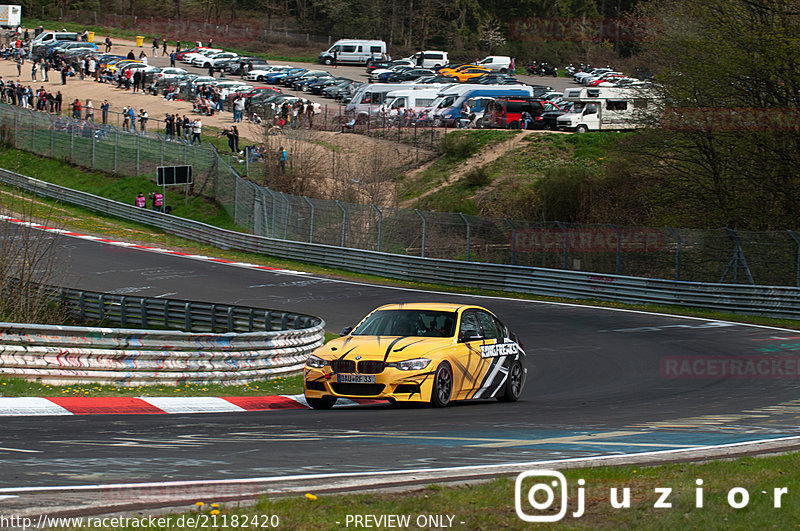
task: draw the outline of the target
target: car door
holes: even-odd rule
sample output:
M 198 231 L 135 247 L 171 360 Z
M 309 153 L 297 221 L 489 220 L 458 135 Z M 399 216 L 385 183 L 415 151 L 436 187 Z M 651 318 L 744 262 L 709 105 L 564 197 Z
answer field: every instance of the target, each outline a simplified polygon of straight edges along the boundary
M 474 394 L 480 390 L 481 382 L 491 362 L 484 359 L 481 355 L 482 348 L 485 343 L 485 339 L 478 315 L 479 311 L 475 309 L 469 309 L 462 312 L 457 339 L 458 343 L 455 354 L 451 360 L 454 380 L 453 396 L 455 400 L 472 398 Z

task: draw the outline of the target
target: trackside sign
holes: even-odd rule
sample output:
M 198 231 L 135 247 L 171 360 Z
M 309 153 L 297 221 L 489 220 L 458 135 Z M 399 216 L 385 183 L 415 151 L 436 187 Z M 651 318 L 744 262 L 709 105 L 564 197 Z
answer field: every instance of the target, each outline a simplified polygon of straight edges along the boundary
M 556 229 L 520 229 L 513 231 L 511 245 L 516 252 L 563 252 L 566 246 L 567 252 L 617 252 L 618 248 L 623 252 L 654 252 L 662 250 L 664 246 L 664 236 L 662 232 L 656 229 L 626 229 L 622 228 L 617 230 L 601 228 L 572 228 L 564 230 Z

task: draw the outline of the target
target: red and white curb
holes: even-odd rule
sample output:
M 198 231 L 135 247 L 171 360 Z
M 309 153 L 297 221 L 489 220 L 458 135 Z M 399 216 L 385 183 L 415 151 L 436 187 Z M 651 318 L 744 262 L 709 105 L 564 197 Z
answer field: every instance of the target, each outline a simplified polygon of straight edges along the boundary
M 304 395 L 292 395 L 225 397 L 32 397 L 0 397 L 0 417 L 9 416 L 56 416 L 112 414 L 116 415 L 131 414 L 177 414 L 200 413 L 230 413 L 294 409 L 310 409 Z M 352 400 L 340 398 L 335 407 L 349 407 L 370 404 L 385 403 L 385 401 L 367 399 L 361 400 Z
M 223 264 L 249 269 L 276 272 L 294 275 L 310 275 L 306 272 L 279 268 L 229 260 L 207 256 L 181 252 L 169 249 L 136 244 L 78 233 L 71 231 L 47 226 L 7 216 L 0 216 L 0 221 L 4 221 L 41 230 L 47 232 L 106 244 L 121 247 L 168 255 L 178 256 L 190 259 Z

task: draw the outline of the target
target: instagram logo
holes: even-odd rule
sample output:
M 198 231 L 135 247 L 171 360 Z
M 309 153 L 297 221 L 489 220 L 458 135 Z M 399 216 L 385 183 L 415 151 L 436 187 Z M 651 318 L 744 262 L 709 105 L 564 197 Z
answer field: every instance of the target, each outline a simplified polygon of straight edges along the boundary
M 536 471 L 527 471 L 518 475 L 515 484 L 515 509 L 519 518 L 527 522 L 553 522 L 560 521 L 566 515 L 568 502 L 567 493 L 567 482 L 565 477 L 562 473 L 552 470 L 540 470 Z M 578 517 L 582 516 L 582 492 L 580 492 L 579 509 L 573 516 Z M 582 485 L 586 482 L 581 479 L 578 483 Z M 555 514 L 549 514 L 556 510 Z

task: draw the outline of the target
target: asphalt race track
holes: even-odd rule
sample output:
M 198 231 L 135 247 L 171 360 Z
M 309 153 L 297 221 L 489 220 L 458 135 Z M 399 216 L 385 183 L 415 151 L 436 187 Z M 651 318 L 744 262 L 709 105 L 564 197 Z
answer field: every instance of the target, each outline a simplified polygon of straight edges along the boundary
M 122 294 L 222 302 L 311 313 L 325 318 L 328 330 L 337 332 L 380 304 L 404 301 L 450 301 L 481 304 L 495 311 L 521 338 L 528 355 L 528 379 L 522 400 L 511 405 L 490 401 L 455 405 L 442 410 L 423 407 L 403 408 L 375 405 L 320 411 L 300 410 L 226 414 L 97 416 L 4 418 L 0 439 L 1 487 L 16 487 L 258 477 L 312 473 L 352 472 L 490 464 L 666 450 L 799 435 L 800 397 L 796 378 L 782 378 L 773 364 L 770 375 L 740 378 L 690 378 L 670 371 L 678 357 L 716 356 L 744 360 L 767 356 L 790 356 L 800 348 L 800 332 L 594 307 L 425 292 L 347 282 L 290 272 L 267 272 L 64 237 L 58 241 L 66 286 Z

